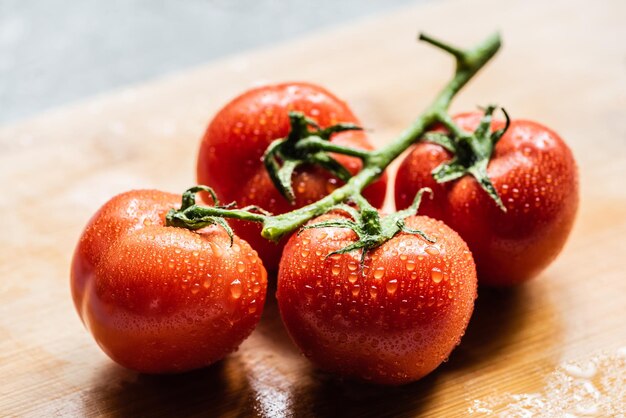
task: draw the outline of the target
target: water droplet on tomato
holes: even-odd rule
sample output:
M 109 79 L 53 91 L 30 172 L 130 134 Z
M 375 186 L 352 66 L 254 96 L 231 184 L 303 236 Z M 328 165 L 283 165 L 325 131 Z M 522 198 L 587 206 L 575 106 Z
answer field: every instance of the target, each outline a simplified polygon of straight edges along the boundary
M 335 276 L 339 275 L 341 269 L 339 264 L 334 264 L 331 269 L 332 274 Z
M 376 279 L 380 279 L 384 276 L 385 272 L 385 271 L 384 267 L 377 267 L 375 271 L 374 272 L 374 278 Z
M 245 265 L 242 261 L 238 261 L 237 264 L 237 270 L 239 273 L 243 273 L 245 270 Z
M 356 271 L 358 267 L 357 263 L 352 261 L 348 263 L 348 269 L 351 271 Z
M 353 284 L 357 281 L 358 277 L 358 276 L 355 272 L 351 272 L 348 277 L 348 281 L 352 284 Z
M 206 290 L 207 289 L 210 287 L 211 281 L 211 275 L 208 273 L 207 272 L 206 276 L 203 281 L 203 286 Z
M 248 310 L 248 311 L 250 314 L 255 313 L 257 309 L 257 305 L 256 300 L 252 300 L 249 305 Z
M 400 260 L 405 261 L 406 261 L 408 257 L 406 254 L 402 254 L 399 256 Z
M 221 257 L 223 253 L 222 249 L 216 243 L 212 241 L 210 241 L 209 244 L 212 250 L 217 257 Z
M 436 247 L 432 246 L 428 246 L 425 248 L 425 252 L 430 255 L 435 256 L 440 254 L 440 252 Z
M 441 282 L 443 278 L 443 274 L 441 270 L 438 268 L 436 267 L 432 269 L 431 273 L 431 277 L 434 283 L 439 283 Z
M 230 291 L 231 295 L 234 299 L 238 299 L 242 294 L 242 285 L 239 279 L 236 279 L 231 282 L 230 287 Z
M 388 294 L 393 295 L 396 291 L 398 286 L 398 282 L 397 279 L 390 279 L 386 284 L 386 289 Z
M 414 260 L 408 260 L 406 264 L 406 269 L 411 272 L 415 270 L 416 266 L 416 264 Z
M 331 193 L 337 188 L 337 179 L 333 178 L 329 178 L 326 184 L 326 192 L 330 194 Z
M 351 292 L 352 292 L 353 297 L 357 297 L 359 295 L 360 291 L 360 286 L 357 284 L 356 283 L 353 287 Z
M 200 284 L 198 283 L 194 283 L 191 289 L 191 293 L 193 294 L 197 294 L 199 292 L 200 288 Z

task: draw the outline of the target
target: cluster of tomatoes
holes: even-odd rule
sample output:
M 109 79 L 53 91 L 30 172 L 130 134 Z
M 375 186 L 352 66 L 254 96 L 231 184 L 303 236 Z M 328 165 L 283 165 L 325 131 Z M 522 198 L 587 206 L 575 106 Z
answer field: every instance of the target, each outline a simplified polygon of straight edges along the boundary
M 438 143 L 418 142 L 402 162 L 395 179 L 395 202 L 398 209 L 408 207 L 419 189 L 430 187 L 434 198 L 425 200 L 418 215 L 406 218 L 406 227 L 422 231 L 425 236 L 402 232 L 366 254 L 362 264 L 360 251 L 334 253 L 358 239 L 353 230 L 337 227 L 303 229 L 275 244 L 260 237 L 261 225 L 247 221 L 228 221 L 235 232 L 233 241 L 219 224 L 195 231 L 165 225 L 165 213 L 180 206 L 181 196 L 154 190 L 131 191 L 114 197 L 93 216 L 80 239 L 73 260 L 71 278 L 73 299 L 82 320 L 102 349 L 115 361 L 131 369 L 152 373 L 180 372 L 209 365 L 236 349 L 260 321 L 267 292 L 267 270 L 277 273 L 277 299 L 284 324 L 297 347 L 320 368 L 342 375 L 385 384 L 399 384 L 417 380 L 437 367 L 459 342 L 472 314 L 478 284 L 509 286 L 533 277 L 554 259 L 564 244 L 573 223 L 578 201 L 577 169 L 570 150 L 556 133 L 532 121 L 514 120 L 496 146 L 487 172 L 507 211 L 502 211 L 472 176 L 467 175 L 448 183 L 436 183 L 431 172 L 454 156 Z M 240 206 L 257 205 L 276 215 L 315 202 L 343 184 L 320 166 L 301 166 L 292 175 L 295 204 L 288 202 L 275 187 L 263 164 L 263 155 L 271 141 L 289 135 L 289 111 L 301 112 L 324 127 L 340 123 L 360 123 L 346 104 L 322 87 L 304 83 L 288 83 L 252 89 L 228 103 L 212 120 L 201 143 L 197 168 L 198 183 L 211 186 L 223 202 L 235 201 Z M 352 130 L 333 134 L 331 142 L 365 150 L 372 149 L 364 131 Z M 387 191 L 387 178 L 384 174 L 362 192 L 369 202 L 380 209 Z M 466 113 L 453 118 L 461 128 L 471 132 L 480 123 L 481 113 Z M 361 159 L 344 155 L 333 156 L 353 175 L 361 169 Z M 312 221 L 342 220 L 348 215 L 336 210 Z M 503 122 L 494 120 L 492 129 L 499 129 Z

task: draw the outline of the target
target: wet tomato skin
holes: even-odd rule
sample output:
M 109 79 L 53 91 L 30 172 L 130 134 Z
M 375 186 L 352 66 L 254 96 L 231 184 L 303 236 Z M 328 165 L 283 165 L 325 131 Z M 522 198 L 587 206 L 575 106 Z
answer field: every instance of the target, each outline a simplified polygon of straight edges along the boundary
M 439 221 L 423 216 L 407 218 L 407 226 L 421 230 L 438 241 L 432 245 L 418 236 L 401 233 L 368 254 L 363 269 L 359 268 L 360 254 L 356 252 L 325 257 L 331 252 L 342 248 L 355 240 L 356 236 L 351 230 L 334 228 L 309 229 L 291 237 L 286 246 L 278 273 L 277 298 L 282 318 L 292 339 L 304 354 L 320 368 L 343 376 L 383 384 L 397 385 L 415 381 L 429 373 L 447 358 L 462 336 L 472 314 L 477 286 L 475 266 L 469 248 L 456 233 Z M 339 214 L 327 214 L 311 222 L 339 217 Z
M 423 201 L 420 213 L 443 221 L 459 233 L 468 244 L 475 258 L 480 284 L 494 286 L 508 286 L 521 283 L 537 275 L 553 261 L 562 249 L 572 228 L 578 206 L 579 192 L 577 167 L 571 151 L 557 133 L 533 121 L 513 120 L 508 130 L 496 145 L 493 156 L 488 167 L 488 174 L 507 209 L 506 213 L 502 212 L 471 176 L 465 176 L 453 182 L 438 185 L 432 178 L 431 171 L 443 162 L 451 158 L 451 154 L 438 145 L 423 142 L 415 145 L 399 167 L 395 185 L 395 199 L 398 209 L 409 206 L 415 193 L 422 187 L 432 187 L 435 198 Z M 482 115 L 476 112 L 457 115 L 454 119 L 464 129 L 470 131 L 476 128 Z M 491 129 L 503 127 L 503 121 L 496 120 Z
M 273 140 L 286 137 L 290 129 L 288 111 L 299 111 L 313 119 L 323 128 L 341 122 L 361 124 L 347 104 L 322 87 L 310 83 L 292 82 L 254 88 L 235 98 L 219 111 L 210 123 L 201 142 L 197 165 L 197 175 L 198 183 L 212 186 L 222 201 L 227 202 L 236 201 L 240 206 L 258 205 L 275 214 L 284 213 L 317 201 L 341 185 L 341 181 L 319 167 L 301 167 L 294 173 L 292 182 L 296 198 L 295 205 L 291 205 L 276 189 L 268 175 L 262 161 L 263 154 Z M 258 252 L 268 270 L 276 270 L 286 239 L 277 244 L 267 241 L 260 236 L 261 226 L 252 222 L 232 221 L 233 227 L 239 236 L 248 241 Z M 373 149 L 363 131 L 349 131 L 333 135 L 331 142 L 362 149 Z M 364 195 L 374 206 L 381 207 L 385 196 L 387 180 L 384 176 L 364 190 Z M 357 158 L 340 155 L 332 155 L 354 175 L 361 169 L 361 161 Z
M 165 226 L 164 216 L 170 208 L 180 206 L 180 196 L 153 190 L 137 190 L 118 195 L 105 204 L 88 223 L 75 250 L 71 272 L 71 286 L 73 299 L 80 317 L 99 345 L 113 360 L 130 369 L 148 373 L 173 373 L 204 367 L 217 361 L 238 347 L 258 323 L 264 305 L 266 289 L 266 272 L 256 253 L 246 242 L 235 236 L 233 247 L 224 229 L 212 227 L 193 232 L 185 229 Z

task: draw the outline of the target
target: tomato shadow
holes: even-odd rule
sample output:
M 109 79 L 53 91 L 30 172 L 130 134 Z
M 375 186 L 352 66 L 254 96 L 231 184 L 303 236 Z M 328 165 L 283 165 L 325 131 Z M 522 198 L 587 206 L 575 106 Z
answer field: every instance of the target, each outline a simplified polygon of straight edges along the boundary
M 316 384 L 308 388 L 308 392 L 303 402 L 299 402 L 294 409 L 294 416 L 329 417 L 343 416 L 350 417 L 370 416 L 375 417 L 408 415 L 413 416 L 420 416 L 427 407 L 432 399 L 431 395 L 435 389 L 438 376 L 435 372 L 416 382 L 401 386 L 384 386 L 354 381 L 342 380 L 318 371 L 313 378 Z
M 300 354 L 297 348 L 290 338 L 282 321 L 276 297 L 276 275 L 268 275 L 268 281 L 267 296 L 261 320 L 255 332 L 261 335 L 266 342 L 276 349 L 294 354 Z
M 487 363 L 491 364 L 495 361 L 512 354 L 525 345 L 523 340 L 534 322 L 541 321 L 543 325 L 551 327 L 555 335 L 560 329 L 555 317 L 549 300 L 537 288 L 533 282 L 528 284 L 511 288 L 492 288 L 480 287 L 473 314 L 465 334 L 459 345 L 452 353 L 448 362 L 439 367 L 443 373 L 458 371 L 469 368 L 476 369 Z
M 240 415 L 234 416 L 248 416 L 252 414 L 249 398 L 250 391 L 244 374 L 238 373 L 233 369 L 240 367 L 236 358 L 228 358 L 207 368 L 180 374 L 168 375 L 150 375 L 134 373 L 112 363 L 96 378 L 103 383 L 81 396 L 85 411 L 105 411 L 107 416 L 120 417 L 163 416 L 220 416 L 228 411 L 239 411 Z
M 380 386 L 357 382 L 339 380 L 319 371 L 312 372 L 307 390 L 300 393 L 296 392 L 297 405 L 306 405 L 309 409 L 301 408 L 294 411 L 297 416 L 394 416 L 405 415 L 418 416 L 426 412 L 435 392 L 442 390 L 441 386 L 463 374 L 466 368 L 479 368 L 483 365 L 510 352 L 512 346 L 516 346 L 524 329 L 535 319 L 532 314 L 535 307 L 544 303 L 544 300 L 536 300 L 534 305 L 528 303 L 529 298 L 538 296 L 524 285 L 509 289 L 480 288 L 472 318 L 460 345 L 453 351 L 449 360 L 423 379 L 410 384 L 396 387 Z
M 415 383 L 394 387 L 384 386 L 349 380 L 341 379 L 318 369 L 302 356 L 288 334 L 282 322 L 276 298 L 276 281 L 271 277 L 268 286 L 268 294 L 262 320 L 257 329 L 258 336 L 264 340 L 264 346 L 268 346 L 296 371 L 299 376 L 292 379 L 289 395 L 289 407 L 284 411 L 288 416 L 307 417 L 325 417 L 346 416 L 350 417 L 369 416 L 397 416 L 408 411 L 418 415 L 429 402 L 429 395 L 434 389 L 437 376 L 435 372 Z

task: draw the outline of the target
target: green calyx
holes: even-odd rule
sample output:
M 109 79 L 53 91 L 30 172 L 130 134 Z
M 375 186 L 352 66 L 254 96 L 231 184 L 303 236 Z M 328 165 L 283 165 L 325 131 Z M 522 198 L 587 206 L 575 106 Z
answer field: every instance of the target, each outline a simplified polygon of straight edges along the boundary
M 359 209 L 346 204 L 339 204 L 331 208 L 331 210 L 340 210 L 349 215 L 352 219 L 334 219 L 303 226 L 299 233 L 307 229 L 332 227 L 350 229 L 357 234 L 358 240 L 346 246 L 327 255 L 340 254 L 361 250 L 361 265 L 363 265 L 367 252 L 380 246 L 401 232 L 418 235 L 432 244 L 436 241 L 429 237 L 422 231 L 409 228 L 404 219 L 417 213 L 423 195 L 426 191 L 432 196 L 432 190 L 428 188 L 422 188 L 418 192 L 411 206 L 401 211 L 383 216 L 360 194 L 355 195 L 352 199 Z
M 506 121 L 504 128 L 491 132 L 492 116 L 497 107 L 490 105 L 484 111 L 484 115 L 475 131 L 471 133 L 466 132 L 457 126 L 448 115 L 441 116 L 441 122 L 449 129 L 450 135 L 438 132 L 429 132 L 425 134 L 423 140 L 437 144 L 452 152 L 454 156 L 450 161 L 442 163 L 432 171 L 433 178 L 439 183 L 443 183 L 455 180 L 467 174 L 473 176 L 484 190 L 495 202 L 502 211 L 506 212 L 506 208 L 487 174 L 487 167 L 493 153 L 496 144 L 510 126 L 510 119 L 506 111 L 502 108 Z
M 287 137 L 273 141 L 265 152 L 263 159 L 265 166 L 272 181 L 277 189 L 287 200 L 293 204 L 295 200 L 295 196 L 292 185 L 292 175 L 297 167 L 304 164 L 311 164 L 321 166 L 343 181 L 348 181 L 352 176 L 349 171 L 327 152 L 333 152 L 365 158 L 367 152 L 331 143 L 330 138 L 334 133 L 352 130 L 363 130 L 355 124 L 341 123 L 322 129 L 316 122 L 299 112 L 289 112 L 289 113 L 291 129 Z
M 207 186 L 199 185 L 185 191 L 182 196 L 182 203 L 180 209 L 171 209 L 166 215 L 166 226 L 179 227 L 194 230 L 198 230 L 213 225 L 217 225 L 223 228 L 227 233 L 230 239 L 230 244 L 232 247 L 234 236 L 233 230 L 226 221 L 225 217 L 262 222 L 267 217 L 272 215 L 258 206 L 248 206 L 236 210 L 234 202 L 226 205 L 221 205 L 213 189 Z M 214 206 L 200 206 L 196 204 L 196 194 L 200 192 L 207 192 L 213 200 Z

